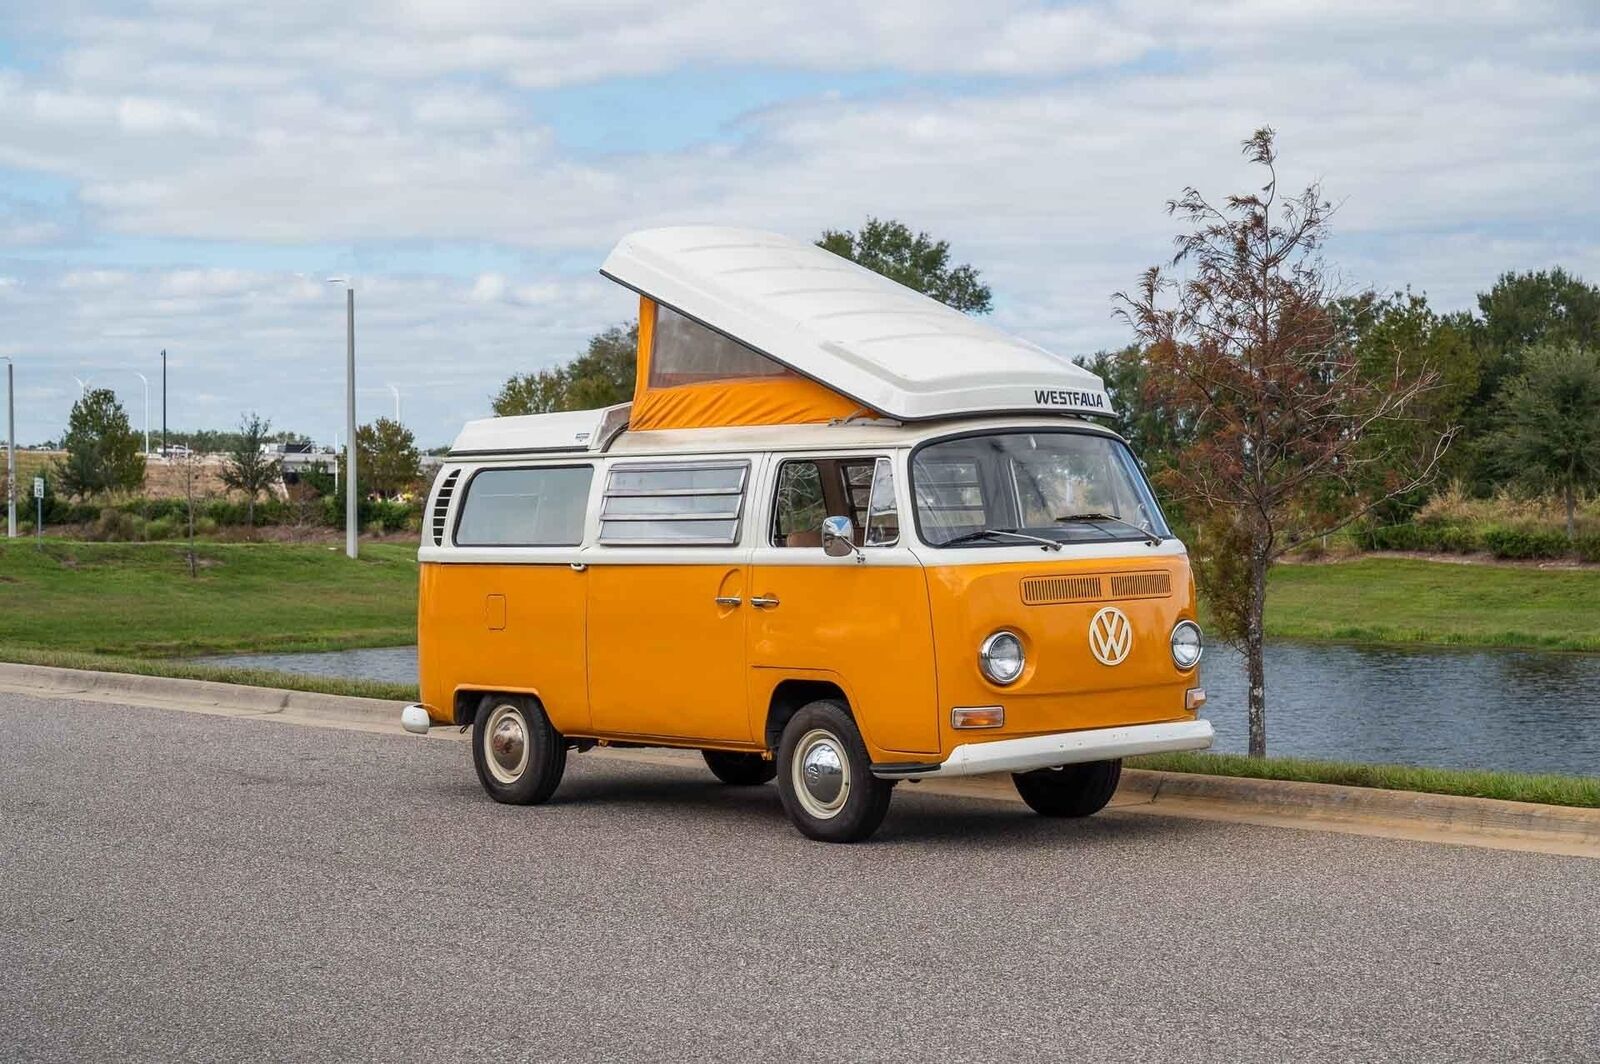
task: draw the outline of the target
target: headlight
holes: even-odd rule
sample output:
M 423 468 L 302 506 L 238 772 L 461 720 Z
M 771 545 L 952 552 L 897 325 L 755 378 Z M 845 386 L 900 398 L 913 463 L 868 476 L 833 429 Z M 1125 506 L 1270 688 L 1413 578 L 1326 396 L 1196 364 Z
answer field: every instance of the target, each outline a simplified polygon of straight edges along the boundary
M 989 636 L 979 648 L 980 669 L 988 679 L 999 685 L 1010 685 L 1021 675 L 1025 664 L 1025 655 L 1020 638 L 1012 632 L 1000 631 Z
M 1195 667 L 1201 659 L 1203 652 L 1203 637 L 1200 627 L 1192 621 L 1184 620 L 1177 624 L 1171 633 L 1171 651 L 1174 662 L 1180 670 L 1186 671 Z

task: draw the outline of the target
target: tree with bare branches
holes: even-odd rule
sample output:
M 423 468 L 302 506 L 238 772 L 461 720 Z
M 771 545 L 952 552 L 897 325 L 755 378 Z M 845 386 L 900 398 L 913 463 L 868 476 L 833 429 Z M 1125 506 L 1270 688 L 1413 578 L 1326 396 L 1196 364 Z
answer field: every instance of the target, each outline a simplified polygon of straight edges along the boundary
M 1355 350 L 1338 324 L 1333 286 L 1320 255 L 1333 209 L 1315 182 L 1296 196 L 1279 198 L 1274 131 L 1264 127 L 1243 143 L 1245 158 L 1266 170 L 1266 183 L 1258 192 L 1229 196 L 1218 205 L 1190 186 L 1167 209 L 1184 224 L 1171 265 L 1147 270 L 1133 293 L 1117 293 L 1118 311 L 1144 344 L 1144 398 L 1170 422 L 1190 427 L 1189 439 L 1158 478 L 1197 523 L 1194 559 L 1218 634 L 1241 649 L 1247 660 L 1250 753 L 1259 757 L 1267 752 L 1263 617 L 1269 569 L 1286 551 L 1352 523 L 1381 503 L 1431 480 L 1454 431 L 1390 431 L 1400 423 L 1420 422 L 1415 412 L 1440 382 L 1439 367 L 1414 357 L 1383 358 Z

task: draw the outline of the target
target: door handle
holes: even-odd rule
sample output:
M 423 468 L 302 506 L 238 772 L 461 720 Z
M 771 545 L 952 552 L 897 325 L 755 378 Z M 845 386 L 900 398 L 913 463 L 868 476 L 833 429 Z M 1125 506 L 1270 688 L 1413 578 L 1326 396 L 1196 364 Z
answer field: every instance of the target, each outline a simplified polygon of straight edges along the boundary
M 753 606 L 760 609 L 767 609 L 774 608 L 780 605 L 780 600 L 775 597 L 761 597 L 752 597 L 750 601 Z
M 572 571 L 579 572 L 585 572 L 588 566 L 584 563 L 579 562 L 577 563 L 569 563 L 569 566 Z
M 742 603 L 742 598 L 738 596 L 718 596 L 713 601 L 719 606 L 730 608 L 738 608 Z

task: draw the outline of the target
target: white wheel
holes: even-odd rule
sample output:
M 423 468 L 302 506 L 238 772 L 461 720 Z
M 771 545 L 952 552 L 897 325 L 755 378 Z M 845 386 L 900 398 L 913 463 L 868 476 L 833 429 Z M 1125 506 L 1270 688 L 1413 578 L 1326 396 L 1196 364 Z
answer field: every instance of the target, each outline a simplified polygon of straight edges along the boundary
M 814 728 L 800 736 L 791 763 L 793 790 L 795 797 L 808 814 L 818 820 L 829 820 L 838 815 L 848 801 L 851 789 L 851 770 L 849 757 L 838 737 L 825 729 Z
M 498 782 L 508 785 L 516 783 L 526 771 L 529 761 L 528 724 L 519 707 L 508 704 L 499 704 L 491 711 L 482 733 L 484 766 Z

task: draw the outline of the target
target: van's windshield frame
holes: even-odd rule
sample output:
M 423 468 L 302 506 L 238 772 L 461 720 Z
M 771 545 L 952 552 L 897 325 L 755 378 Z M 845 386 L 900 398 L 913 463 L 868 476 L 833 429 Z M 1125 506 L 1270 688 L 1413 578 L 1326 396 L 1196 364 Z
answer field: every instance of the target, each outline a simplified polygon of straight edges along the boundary
M 969 431 L 925 440 L 912 449 L 906 463 L 911 497 L 913 522 L 920 543 L 937 550 L 991 547 L 1017 547 L 1021 541 L 1016 535 L 1068 545 L 1165 540 L 1172 534 L 1152 489 L 1132 451 L 1120 437 L 1093 429 L 1059 426 L 1008 426 Z M 925 520 L 929 494 L 926 481 L 919 478 L 919 460 L 925 460 L 930 449 L 949 448 L 951 454 L 990 464 L 982 476 L 997 484 L 994 461 L 1008 456 L 1001 453 L 980 454 L 978 446 L 951 447 L 964 442 L 1006 437 L 1025 438 L 1068 435 L 1100 442 L 1106 479 L 1126 493 L 1134 508 L 1122 513 L 1119 508 L 1082 504 L 1059 507 L 1070 512 L 1052 515 L 1073 520 L 1029 524 L 1018 515 L 1024 507 L 1013 465 L 1003 483 L 1015 494 L 992 513 L 986 497 L 973 509 L 982 509 L 983 523 L 966 524 L 941 538 L 938 529 L 929 529 Z M 968 535 L 985 529 L 1004 534 L 986 536 Z

